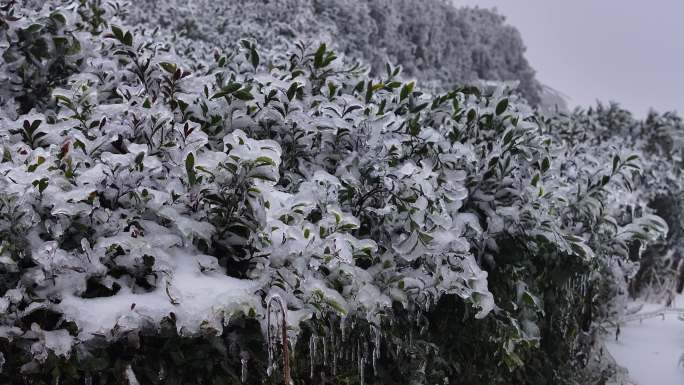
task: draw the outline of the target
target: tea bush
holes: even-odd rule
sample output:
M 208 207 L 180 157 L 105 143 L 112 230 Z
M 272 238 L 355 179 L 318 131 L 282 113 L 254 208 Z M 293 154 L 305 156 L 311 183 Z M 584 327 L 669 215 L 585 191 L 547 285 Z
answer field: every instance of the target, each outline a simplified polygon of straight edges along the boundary
M 646 246 L 662 244 L 668 225 L 648 205 L 654 198 L 649 183 L 664 183 L 663 192 L 674 187 L 663 181 L 678 120 L 670 115 L 653 117 L 642 125 L 656 130 L 647 134 L 622 135 L 633 120 L 616 109 L 543 117 L 505 83 L 430 92 L 402 76 L 402 67 L 388 64 L 371 76 L 368 67 L 318 41 L 285 41 L 263 49 L 252 39 L 241 40 L 234 48 L 212 49 L 189 33 L 179 36 L 124 24 L 125 6 L 114 2 L 53 0 L 41 5 L 3 3 L 0 30 L 3 64 L 0 77 L 18 86 L 3 89 L 0 112 L 2 147 L 0 207 L 0 364 L 3 383 L 63 384 L 180 383 L 420 383 L 571 383 L 581 377 L 594 341 L 590 339 L 601 321 L 610 317 Z M 15 82 L 26 77 L 42 91 Z M 30 51 L 36 43 L 45 49 L 40 58 Z

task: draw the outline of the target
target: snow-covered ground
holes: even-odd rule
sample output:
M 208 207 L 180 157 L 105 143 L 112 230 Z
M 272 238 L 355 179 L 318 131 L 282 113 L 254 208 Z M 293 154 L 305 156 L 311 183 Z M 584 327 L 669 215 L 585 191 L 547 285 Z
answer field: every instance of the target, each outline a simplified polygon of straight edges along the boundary
M 629 321 L 621 326 L 621 333 L 616 343 L 614 335 L 606 341 L 606 345 L 618 364 L 628 369 L 631 383 L 638 385 L 684 385 L 684 366 L 678 361 L 684 352 L 684 323 L 675 312 L 640 320 Z M 647 304 L 636 314 L 648 314 L 662 309 L 662 305 Z M 679 296 L 674 304 L 679 308 L 684 307 L 684 296 Z

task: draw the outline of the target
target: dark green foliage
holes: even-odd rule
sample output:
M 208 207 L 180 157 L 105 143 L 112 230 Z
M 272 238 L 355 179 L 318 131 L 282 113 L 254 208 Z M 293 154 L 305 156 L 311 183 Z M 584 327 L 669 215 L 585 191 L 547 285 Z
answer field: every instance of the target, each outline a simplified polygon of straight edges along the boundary
M 66 18 L 58 12 L 54 12 L 48 17 L 43 18 L 24 28 L 16 30 L 11 36 L 6 36 L 10 46 L 3 50 L 1 62 L 8 70 L 10 74 L 9 79 L 0 81 L 0 87 L 5 88 L 0 97 L 13 97 L 17 104 L 19 114 L 25 114 L 35 107 L 43 109 L 50 103 L 51 92 L 54 88 L 64 84 L 68 77 L 79 70 L 83 63 L 80 40 L 74 36 L 73 31 L 66 30 Z M 1 21 L 5 18 L 21 18 L 14 15 L 11 1 L 0 13 L 7 13 L 7 15 L 0 14 L 0 36 L 6 34 Z
M 188 384 L 229 385 L 241 383 L 242 369 L 241 358 L 247 359 L 247 380 L 244 384 L 262 384 L 261 378 L 265 370 L 266 355 L 263 349 L 264 343 L 259 324 L 255 320 L 244 317 L 234 318 L 221 335 L 193 338 L 183 337 L 177 333 L 172 313 L 157 332 L 153 329 L 128 334 L 118 341 L 111 343 L 96 339 L 87 343 L 89 351 L 78 350 L 67 360 L 50 355 L 45 364 L 20 367 L 28 361 L 16 344 L 0 338 L 0 350 L 5 354 L 6 362 L 0 376 L 0 383 L 16 385 L 25 384 L 50 385 L 57 383 L 68 385 L 92 384 L 97 385 L 127 385 L 126 370 L 130 366 L 141 384 L 184 385 Z

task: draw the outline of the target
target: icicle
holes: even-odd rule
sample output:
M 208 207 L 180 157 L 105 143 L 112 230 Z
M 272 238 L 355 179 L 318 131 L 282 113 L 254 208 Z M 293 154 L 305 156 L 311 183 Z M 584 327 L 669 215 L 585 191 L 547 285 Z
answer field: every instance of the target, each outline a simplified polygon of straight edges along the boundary
M 368 341 L 364 341 L 363 345 L 362 358 L 362 359 L 364 365 L 363 366 L 365 370 L 365 365 L 368 361 L 368 357 L 369 345 Z
M 364 367 L 364 361 L 362 357 L 360 364 L 360 385 L 364 385 L 365 380 Z
M 315 361 L 315 357 L 317 356 L 317 338 L 315 335 L 313 338 L 313 344 L 312 353 Z
M 247 352 L 242 352 L 240 361 L 241 361 L 241 382 L 244 383 L 247 381 L 247 371 L 248 357 L 246 353 Z
M 277 294 L 270 296 L 267 300 L 267 338 L 269 345 L 269 369 L 267 369 L 267 374 L 270 375 L 275 364 L 273 357 L 279 340 L 282 344 L 283 380 L 285 384 L 289 385 L 293 383 L 290 372 L 290 362 L 287 329 L 287 306 L 285 300 Z M 273 302 L 277 302 L 280 312 L 281 318 L 280 326 L 276 321 L 273 331 L 271 325 L 271 307 Z
M 331 336 L 331 342 L 333 366 L 333 376 L 337 376 L 337 366 L 338 352 L 341 350 L 339 346 L 336 345 L 336 341 L 338 341 L 334 332 L 333 332 Z
M 271 297 L 267 300 L 267 312 L 266 316 L 267 320 L 267 338 L 268 356 L 267 375 L 270 377 L 272 373 L 275 366 L 275 362 L 274 358 L 277 347 L 277 340 L 278 342 L 277 333 L 277 321 L 274 326 L 271 323 L 271 314 L 272 316 L 271 304 L 275 296 Z
M 333 376 L 336 376 L 337 374 L 337 354 L 333 353 Z
M 357 341 L 356 351 L 356 355 L 358 364 L 358 370 L 360 378 L 360 385 L 364 385 L 365 376 L 364 375 L 364 367 L 363 356 L 362 356 L 359 342 Z
M 379 358 L 381 346 L 383 335 L 382 329 L 379 327 L 378 326 L 376 333 L 376 340 L 375 345 L 377 349 L 378 355 Z
M 310 378 L 313 379 L 314 377 L 314 339 L 313 335 L 311 335 L 309 341 L 309 347 L 310 367 Z
M 274 332 L 273 333 L 272 327 L 270 323 L 270 310 L 268 308 L 266 318 L 267 316 L 267 343 L 268 357 L 267 372 L 267 376 L 270 377 L 272 373 L 274 364 L 275 337 L 273 336 Z
M 352 346 L 349 351 L 349 361 L 353 361 L 357 355 L 356 345 L 352 344 Z
M 126 371 L 126 375 L 128 382 L 129 385 L 140 385 L 138 380 L 130 364 L 127 367 Z
M 428 327 L 427 325 L 423 325 L 420 330 L 419 334 L 422 336 L 424 336 L 426 334 Z
M 274 351 L 274 343 L 273 338 L 271 334 L 272 333 L 270 325 L 267 328 L 268 337 L 267 335 L 268 358 L 267 371 L 267 376 L 270 377 L 272 373 L 274 364 L 274 360 L 273 358 L 274 354 L 273 349 Z

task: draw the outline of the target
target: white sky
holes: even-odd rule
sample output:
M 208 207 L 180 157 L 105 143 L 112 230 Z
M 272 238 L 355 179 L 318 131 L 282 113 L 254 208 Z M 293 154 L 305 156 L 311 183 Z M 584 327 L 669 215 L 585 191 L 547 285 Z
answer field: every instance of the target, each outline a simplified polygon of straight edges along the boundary
M 684 0 L 453 0 L 456 5 L 477 5 L 483 8 L 496 7 L 500 13 L 507 17 L 507 22 L 519 29 L 527 47 L 527 58 L 537 73 L 537 79 L 569 96 L 571 105 L 589 106 L 597 100 L 618 102 L 638 116 L 643 117 L 651 106 L 659 111 L 676 110 L 684 113 Z

